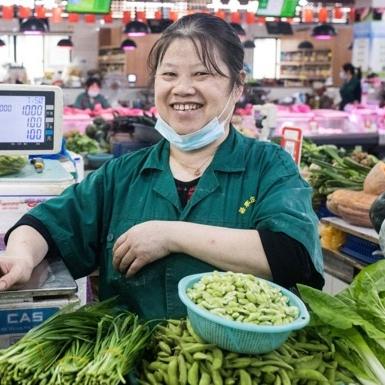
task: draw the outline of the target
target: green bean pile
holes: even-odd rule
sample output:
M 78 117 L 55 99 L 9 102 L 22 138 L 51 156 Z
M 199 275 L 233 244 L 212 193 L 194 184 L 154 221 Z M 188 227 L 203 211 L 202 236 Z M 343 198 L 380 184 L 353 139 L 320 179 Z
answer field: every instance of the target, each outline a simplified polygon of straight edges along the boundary
M 222 350 L 214 345 L 205 343 L 193 331 L 188 321 L 182 321 L 170 320 L 166 326 L 159 326 L 154 334 L 152 351 L 148 354 L 149 360 L 143 360 L 140 371 L 141 378 L 138 382 L 142 385 L 267 385 L 337 385 L 358 383 L 350 373 L 339 366 L 335 358 L 335 348 L 333 343 L 328 339 L 322 336 L 313 328 L 307 328 L 293 334 L 285 344 L 275 351 L 261 355 L 245 355 Z
M 228 272 L 224 273 L 214 272 L 213 273 L 202 277 L 202 279 L 187 290 L 188 297 L 197 305 L 217 315 L 230 320 L 261 325 L 281 325 L 290 323 L 299 317 L 299 309 L 295 306 L 290 306 L 288 297 L 282 294 L 280 290 L 272 286 L 267 282 L 256 277 L 250 274 Z

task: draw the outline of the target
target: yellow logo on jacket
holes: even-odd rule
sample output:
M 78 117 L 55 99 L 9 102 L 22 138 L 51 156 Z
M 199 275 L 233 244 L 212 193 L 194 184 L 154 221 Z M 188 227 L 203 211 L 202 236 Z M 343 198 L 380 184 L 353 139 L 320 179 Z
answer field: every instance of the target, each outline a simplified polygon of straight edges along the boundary
M 256 202 L 256 200 L 255 196 L 251 196 L 246 200 L 244 201 L 242 205 L 239 209 L 238 212 L 241 214 L 245 214 L 245 213 L 250 206 Z

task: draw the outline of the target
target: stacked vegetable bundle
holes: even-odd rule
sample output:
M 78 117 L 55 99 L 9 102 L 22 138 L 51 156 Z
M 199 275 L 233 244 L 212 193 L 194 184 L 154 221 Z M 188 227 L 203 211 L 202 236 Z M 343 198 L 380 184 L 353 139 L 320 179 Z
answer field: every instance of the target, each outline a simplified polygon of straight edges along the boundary
M 0 352 L 0 385 L 88 385 L 99 384 L 114 385 L 125 383 L 125 377 L 132 369 L 147 343 L 151 332 L 147 326 L 139 323 L 138 317 L 126 311 L 117 313 L 115 309 L 115 302 L 111 300 L 94 305 L 87 305 L 75 311 L 71 307 L 65 308 L 43 323 L 29 332 L 17 343 Z
M 154 336 L 153 345 L 147 360 L 143 360 L 142 364 L 140 384 L 145 385 L 236 385 L 248 385 L 267 384 L 280 385 L 301 384 L 305 385 L 355 383 L 353 377 L 348 370 L 341 367 L 336 360 L 335 346 L 331 338 L 326 338 L 318 333 L 316 328 L 307 328 L 293 334 L 285 344 L 273 352 L 261 355 L 245 355 L 222 350 L 214 345 L 205 343 L 193 331 L 188 321 L 181 321 L 171 320 L 164 326 L 159 326 Z
M 359 190 L 363 190 L 364 180 L 372 168 L 379 160 L 374 156 L 362 151 L 358 148 L 349 153 L 343 148 L 338 148 L 333 145 L 326 145 L 318 146 L 308 140 L 304 140 L 302 150 L 302 168 L 306 168 L 309 174 L 308 179 L 314 190 L 313 201 L 314 207 L 318 207 L 321 203 L 325 201 L 327 195 L 338 189 Z

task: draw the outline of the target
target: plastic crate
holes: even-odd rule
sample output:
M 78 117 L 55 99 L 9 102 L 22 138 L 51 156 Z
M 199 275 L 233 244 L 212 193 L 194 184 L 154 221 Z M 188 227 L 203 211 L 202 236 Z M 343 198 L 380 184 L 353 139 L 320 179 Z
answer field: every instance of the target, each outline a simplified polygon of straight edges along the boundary
M 316 212 L 317 215 L 319 219 L 321 219 L 325 217 L 335 217 L 335 214 L 334 214 L 328 210 L 325 203 L 321 204 Z
M 347 255 L 352 257 L 362 262 L 369 263 L 367 264 L 376 262 L 384 257 L 380 255 L 373 255 L 373 252 L 380 251 L 379 245 L 370 241 L 360 238 L 350 234 L 347 234 L 346 239 L 344 245 L 340 247 L 340 251 Z

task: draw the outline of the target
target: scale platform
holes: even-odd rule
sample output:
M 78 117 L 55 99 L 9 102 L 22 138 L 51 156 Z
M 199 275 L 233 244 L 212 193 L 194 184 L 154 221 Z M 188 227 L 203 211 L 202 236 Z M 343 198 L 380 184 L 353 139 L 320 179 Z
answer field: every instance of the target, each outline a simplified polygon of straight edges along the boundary
M 24 167 L 18 173 L 6 176 L 0 176 L 0 196 L 43 195 L 50 196 L 59 195 L 65 188 L 74 183 L 74 177 L 61 165 L 60 161 L 51 159 L 45 159 L 44 162 L 45 166 L 43 172 L 39 173 L 37 172 L 32 164 L 28 164 Z
M 9 290 L 0 292 L 0 348 L 5 348 L 20 339 L 27 331 L 43 322 L 65 305 L 79 303 L 79 298 L 75 295 L 77 291 L 77 285 L 61 259 L 44 259 L 34 270 L 31 279 L 27 283 L 15 285 Z

